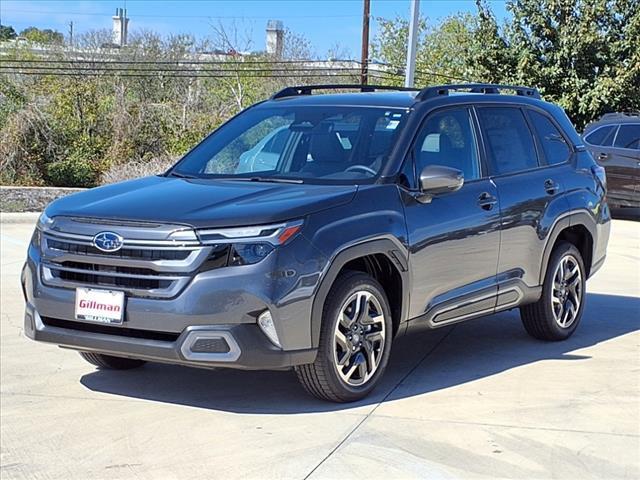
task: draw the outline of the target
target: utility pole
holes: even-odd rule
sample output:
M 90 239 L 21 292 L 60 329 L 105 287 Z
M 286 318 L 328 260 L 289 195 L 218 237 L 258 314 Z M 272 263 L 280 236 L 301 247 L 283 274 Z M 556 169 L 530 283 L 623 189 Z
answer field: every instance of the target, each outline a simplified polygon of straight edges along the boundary
M 410 15 L 409 33 L 407 53 L 407 60 L 405 72 L 405 87 L 413 87 L 414 85 L 415 70 L 416 56 L 417 40 L 419 25 L 418 26 L 419 18 L 419 0 L 410 0 L 411 4 Z
M 70 46 L 73 46 L 73 21 L 70 21 L 69 24 L 69 42 Z
M 361 85 L 366 85 L 368 82 L 368 69 L 369 31 L 370 9 L 370 0 L 364 0 L 362 32 L 361 68 Z

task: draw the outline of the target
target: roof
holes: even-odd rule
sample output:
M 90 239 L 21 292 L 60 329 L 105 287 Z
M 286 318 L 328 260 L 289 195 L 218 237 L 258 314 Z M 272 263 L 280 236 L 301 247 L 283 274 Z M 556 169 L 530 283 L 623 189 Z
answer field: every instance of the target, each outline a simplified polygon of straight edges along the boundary
M 500 103 L 520 103 L 513 100 L 514 97 L 541 100 L 540 94 L 537 89 L 528 87 L 485 83 L 466 83 L 429 86 L 422 89 L 379 85 L 337 84 L 303 85 L 287 87 L 273 94 L 269 101 L 285 102 L 289 105 L 314 105 L 371 106 L 408 108 L 419 102 L 430 100 L 440 100 L 457 96 L 456 103 L 461 96 L 474 95 L 474 102 L 489 97 L 494 103 L 497 99 Z M 332 91 L 345 89 L 361 91 L 358 93 L 328 93 L 321 95 L 313 95 L 313 91 Z M 503 90 L 511 91 L 516 95 L 500 95 Z
M 411 108 L 418 102 L 428 102 L 432 104 L 453 103 L 470 100 L 475 103 L 487 103 L 494 102 L 505 103 L 528 104 L 542 106 L 551 106 L 546 102 L 539 99 L 524 96 L 493 93 L 452 92 L 448 95 L 442 95 L 428 98 L 421 101 L 415 99 L 419 92 L 420 91 L 387 91 L 365 92 L 334 93 L 303 95 L 297 95 L 268 100 L 262 104 L 266 107 L 276 105 L 299 106 L 349 106 L 395 108 Z
M 636 124 L 640 123 L 640 113 L 636 112 L 627 113 L 623 112 L 618 112 L 614 113 L 609 113 L 602 115 L 599 119 L 592 122 L 587 125 L 584 130 L 585 134 L 600 126 L 609 125 L 625 124 L 630 123 Z

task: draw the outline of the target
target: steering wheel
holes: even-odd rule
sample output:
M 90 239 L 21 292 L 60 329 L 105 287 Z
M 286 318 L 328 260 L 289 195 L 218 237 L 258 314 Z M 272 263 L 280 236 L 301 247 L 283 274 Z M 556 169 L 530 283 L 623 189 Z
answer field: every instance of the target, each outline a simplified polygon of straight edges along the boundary
M 345 170 L 345 172 L 358 171 L 363 171 L 372 175 L 374 176 L 378 173 L 376 171 L 369 167 L 364 165 L 352 165 Z

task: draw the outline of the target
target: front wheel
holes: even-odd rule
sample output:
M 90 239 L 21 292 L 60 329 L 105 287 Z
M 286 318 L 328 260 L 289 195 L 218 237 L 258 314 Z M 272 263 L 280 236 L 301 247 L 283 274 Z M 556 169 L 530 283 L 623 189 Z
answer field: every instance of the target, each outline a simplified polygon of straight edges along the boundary
M 582 257 L 578 249 L 573 245 L 567 242 L 562 242 L 556 246 L 549 261 L 543 287 L 542 296 L 538 301 L 520 308 L 521 318 L 526 331 L 535 338 L 550 341 L 565 340 L 571 336 L 579 324 L 584 308 L 584 302 L 586 275 Z
M 339 276 L 326 298 L 323 314 L 318 353 L 314 363 L 296 367 L 297 376 L 307 392 L 321 399 L 337 402 L 347 402 L 359 400 L 371 392 L 381 377 L 387 365 L 392 341 L 392 322 L 388 300 L 381 285 L 371 276 L 358 272 L 348 272 Z
M 87 352 L 79 352 L 82 357 L 88 362 L 100 368 L 118 370 L 126 370 L 139 367 L 145 364 L 146 362 L 142 360 L 125 358 L 121 357 L 116 357 L 99 353 Z

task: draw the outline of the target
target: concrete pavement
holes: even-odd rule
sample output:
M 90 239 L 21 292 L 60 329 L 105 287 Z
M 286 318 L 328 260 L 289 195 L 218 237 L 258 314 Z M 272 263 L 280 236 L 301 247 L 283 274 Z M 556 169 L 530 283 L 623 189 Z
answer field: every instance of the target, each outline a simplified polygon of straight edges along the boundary
M 588 284 L 587 310 L 577 333 L 565 343 L 542 343 L 529 338 L 523 331 L 516 310 L 434 331 L 418 331 L 395 342 L 391 362 L 382 386 L 369 398 L 352 406 L 319 402 L 305 395 L 292 372 L 211 371 L 152 364 L 138 370 L 121 372 L 97 371 L 73 352 L 29 341 L 22 335 L 22 299 L 18 279 L 32 225 L 17 223 L 0 224 L 1 243 L 0 474 L 2 478 L 141 478 L 254 478 L 339 479 L 358 478 L 640 478 L 640 222 L 614 221 L 607 263 Z

